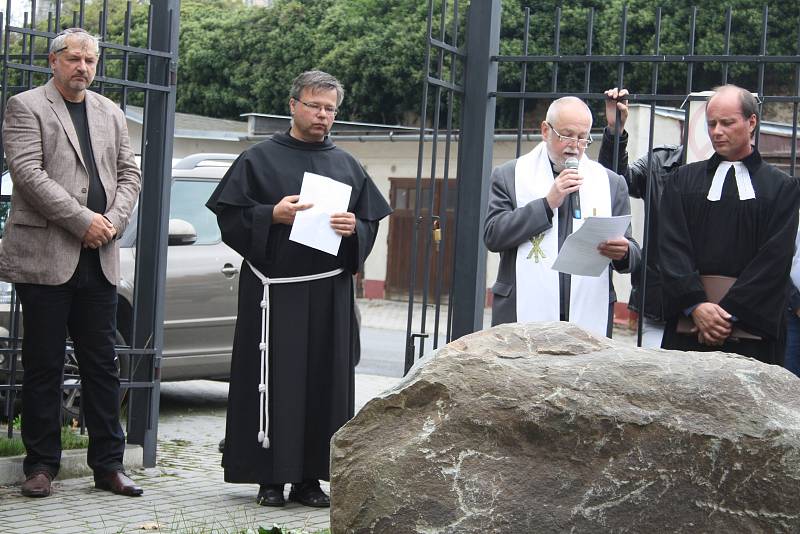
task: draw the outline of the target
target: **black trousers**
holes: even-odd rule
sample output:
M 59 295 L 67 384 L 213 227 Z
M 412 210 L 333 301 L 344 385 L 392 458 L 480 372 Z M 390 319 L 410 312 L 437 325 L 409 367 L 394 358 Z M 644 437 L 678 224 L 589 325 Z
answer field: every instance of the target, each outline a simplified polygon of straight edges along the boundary
M 119 399 L 120 387 L 114 346 L 116 335 L 116 287 L 109 283 L 102 272 L 97 250 L 86 250 L 81 255 L 76 271 L 67 283 L 55 286 L 17 283 L 16 288 L 22 305 L 24 334 L 22 356 L 24 371 L 22 393 L 22 438 L 27 453 L 23 466 L 26 475 L 43 470 L 54 476 L 58 473 L 61 455 L 60 429 L 63 373 L 67 332 L 71 336 L 81 375 L 81 401 L 89 436 L 87 463 L 97 473 L 121 470 L 125 444 L 125 438 L 119 420 Z

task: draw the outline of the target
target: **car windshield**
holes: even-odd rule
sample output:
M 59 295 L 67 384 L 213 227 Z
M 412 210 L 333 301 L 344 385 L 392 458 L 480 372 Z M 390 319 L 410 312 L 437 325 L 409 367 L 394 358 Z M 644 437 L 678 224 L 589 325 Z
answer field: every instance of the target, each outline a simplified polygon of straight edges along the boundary
M 213 244 L 219 242 L 221 238 L 215 215 L 209 210 L 205 208 L 205 203 L 217 185 L 217 180 L 184 178 L 175 178 L 172 184 L 169 219 L 180 219 L 190 223 L 195 230 L 197 238 L 195 243 L 199 245 Z M 138 204 L 132 214 L 128 225 L 119 241 L 119 245 L 123 248 L 135 247 L 138 222 Z

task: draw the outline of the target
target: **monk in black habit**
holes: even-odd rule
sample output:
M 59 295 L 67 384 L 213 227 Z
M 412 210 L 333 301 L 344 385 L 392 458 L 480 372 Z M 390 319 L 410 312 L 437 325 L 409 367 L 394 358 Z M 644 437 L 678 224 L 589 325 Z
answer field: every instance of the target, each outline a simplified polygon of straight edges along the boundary
M 732 352 L 755 358 L 763 362 L 780 365 L 783 360 L 783 313 L 787 297 L 787 287 L 798 223 L 800 196 L 796 182 L 783 172 L 763 161 L 750 141 L 758 123 L 758 105 L 752 94 L 738 87 L 729 85 L 718 88 L 707 104 L 707 127 L 715 153 L 710 159 L 681 167 L 673 178 L 667 181 L 661 203 L 659 225 L 660 255 L 668 320 L 662 346 L 667 349 Z M 701 279 L 702 275 L 719 275 L 735 278 L 734 282 L 718 303 L 711 302 Z M 681 316 L 692 318 L 691 333 L 678 333 L 678 323 Z
M 343 96 L 343 88 L 333 75 L 311 70 L 294 79 L 289 104 L 292 116 L 292 128 L 248 149 L 236 160 L 206 204 L 217 216 L 224 241 L 244 257 L 239 288 L 238 318 L 234 337 L 223 462 L 226 483 L 259 483 L 258 504 L 281 507 L 284 503 L 284 483 L 293 482 L 289 498 L 308 506 L 329 506 L 329 497 L 320 489 L 319 480 L 329 480 L 329 446 L 332 435 L 353 416 L 357 326 L 354 314 L 353 275 L 358 272 L 372 248 L 380 221 L 392 210 L 356 158 L 335 146 L 327 136 Z M 348 212 L 331 215 L 331 228 L 343 238 L 336 256 L 288 240 L 296 212 L 311 207 L 299 202 L 300 187 L 306 170 L 352 186 Z M 262 277 L 271 279 L 266 286 Z

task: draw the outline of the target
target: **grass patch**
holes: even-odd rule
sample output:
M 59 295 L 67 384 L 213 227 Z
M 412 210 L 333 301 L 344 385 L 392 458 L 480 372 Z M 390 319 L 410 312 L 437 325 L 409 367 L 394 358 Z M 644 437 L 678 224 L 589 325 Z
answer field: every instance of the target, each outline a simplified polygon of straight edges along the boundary
M 302 529 L 292 529 L 282 530 L 279 526 L 274 526 L 270 528 L 258 527 L 257 532 L 252 529 L 242 531 L 242 534 L 291 534 L 331 534 L 330 529 L 326 529 L 310 531 Z
M 193 520 L 185 517 L 181 509 L 173 515 L 172 520 L 165 523 L 160 522 L 157 515 L 155 520 L 142 523 L 136 529 L 151 530 L 166 534 L 331 534 L 330 528 L 321 529 L 304 527 L 294 528 L 285 527 L 274 524 L 270 527 L 258 526 L 255 519 L 246 516 L 238 519 L 230 518 L 234 524 L 232 526 L 223 524 L 224 520 L 218 518 L 209 522 L 205 519 Z M 257 525 L 248 527 L 243 525 L 254 524 Z M 124 528 L 116 533 L 122 534 Z
M 78 434 L 68 427 L 61 427 L 61 434 L 62 449 L 66 450 L 71 449 L 81 449 L 88 447 L 88 436 Z M 5 457 L 25 454 L 25 450 L 20 436 L 16 436 L 10 439 L 4 435 L 0 437 L 0 457 Z
M 135 530 L 156 531 L 165 534 L 331 534 L 331 528 L 316 528 L 307 526 L 295 527 L 288 527 L 274 523 L 270 526 L 260 526 L 257 518 L 258 512 L 250 506 L 234 510 L 218 511 L 214 517 L 192 518 L 186 516 L 183 508 L 172 512 L 170 519 L 160 518 L 157 509 L 153 508 L 154 518 L 137 525 Z M 129 527 L 124 527 L 114 533 L 121 534 L 128 531 Z

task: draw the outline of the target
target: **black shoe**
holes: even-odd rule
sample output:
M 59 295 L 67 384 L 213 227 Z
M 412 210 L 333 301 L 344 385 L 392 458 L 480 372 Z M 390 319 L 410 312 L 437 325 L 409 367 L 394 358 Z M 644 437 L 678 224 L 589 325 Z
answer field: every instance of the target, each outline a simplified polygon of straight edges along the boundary
M 312 507 L 330 507 L 330 499 L 322 490 L 318 480 L 306 480 L 301 483 L 293 483 L 289 496 L 289 500 L 297 502 L 305 506 Z
M 261 484 L 256 499 L 257 504 L 264 506 L 281 507 L 285 505 L 284 492 L 284 484 Z

